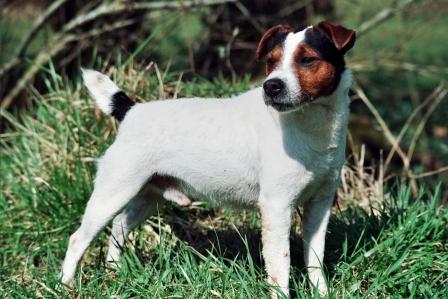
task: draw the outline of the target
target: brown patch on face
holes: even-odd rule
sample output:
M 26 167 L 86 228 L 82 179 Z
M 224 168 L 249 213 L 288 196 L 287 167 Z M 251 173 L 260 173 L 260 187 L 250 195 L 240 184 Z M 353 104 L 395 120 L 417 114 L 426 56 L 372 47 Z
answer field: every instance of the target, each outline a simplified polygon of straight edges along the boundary
M 299 81 L 302 94 L 314 98 L 330 95 L 334 90 L 339 82 L 339 78 L 336 74 L 336 69 L 334 65 L 320 57 L 319 53 L 306 44 L 302 43 L 297 48 L 294 54 L 292 63 L 294 71 Z
M 274 70 L 281 61 L 283 54 L 283 48 L 280 46 L 278 46 L 268 53 L 266 57 L 265 74 L 268 75 Z

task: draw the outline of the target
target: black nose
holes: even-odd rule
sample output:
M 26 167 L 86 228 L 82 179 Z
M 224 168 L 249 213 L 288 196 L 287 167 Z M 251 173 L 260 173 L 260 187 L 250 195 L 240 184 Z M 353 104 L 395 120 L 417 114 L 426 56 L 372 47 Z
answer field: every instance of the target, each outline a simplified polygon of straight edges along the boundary
M 281 93 L 285 86 L 282 80 L 275 78 L 274 79 L 270 79 L 264 82 L 263 87 L 263 88 L 265 92 L 268 96 L 272 97 L 276 96 Z

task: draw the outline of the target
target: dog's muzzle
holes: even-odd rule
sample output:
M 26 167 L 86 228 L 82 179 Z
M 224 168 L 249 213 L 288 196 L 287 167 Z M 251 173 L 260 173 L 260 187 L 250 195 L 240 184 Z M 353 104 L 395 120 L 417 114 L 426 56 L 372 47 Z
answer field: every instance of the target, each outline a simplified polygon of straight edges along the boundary
M 266 80 L 263 84 L 264 96 L 265 104 L 274 108 L 278 111 L 283 112 L 293 110 L 299 107 L 303 104 L 314 102 L 315 98 L 307 94 L 301 93 L 297 98 L 291 99 L 288 95 L 288 89 L 284 81 L 277 78 Z

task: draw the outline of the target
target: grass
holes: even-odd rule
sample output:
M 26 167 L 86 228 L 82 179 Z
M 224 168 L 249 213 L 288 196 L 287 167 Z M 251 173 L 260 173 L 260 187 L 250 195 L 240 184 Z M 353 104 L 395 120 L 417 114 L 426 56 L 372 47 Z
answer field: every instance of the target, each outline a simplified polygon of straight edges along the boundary
M 76 229 L 91 191 L 95 168 L 95 159 L 105 150 L 115 134 L 115 124 L 108 118 L 95 113 L 93 105 L 78 80 L 68 81 L 58 75 L 51 66 L 46 70 L 48 94 L 42 95 L 33 90 L 29 90 L 36 104 L 34 111 L 16 116 L 1 110 L 2 115 L 9 119 L 11 128 L 1 135 L 0 142 L 1 195 L 0 200 L 0 293 L 7 298 L 110 297 L 197 298 L 262 298 L 268 296 L 260 250 L 260 225 L 258 212 L 254 210 L 228 210 L 202 203 L 191 208 L 180 208 L 174 205 L 167 205 L 158 217 L 153 217 L 134 232 L 126 246 L 123 267 L 116 272 L 103 265 L 108 235 L 103 232 L 91 245 L 78 272 L 74 290 L 64 290 L 58 283 L 58 275 L 70 233 Z M 340 210 L 335 208 L 329 227 L 325 262 L 330 283 L 330 298 L 371 297 L 442 298 L 448 293 L 448 210 L 439 207 L 443 195 L 438 187 L 433 194 L 422 188 L 417 198 L 412 197 L 408 186 L 398 183 L 387 190 L 382 209 L 372 215 L 353 205 Z M 155 99 L 161 96 L 169 98 L 178 91 L 179 96 L 225 96 L 249 89 L 249 79 L 232 78 L 232 82 L 219 78 L 212 82 L 201 79 L 180 84 L 177 73 L 161 72 L 160 78 L 137 71 L 131 66 L 125 69 L 111 70 L 112 74 L 123 88 L 137 98 Z M 291 280 L 292 296 L 307 299 L 313 291 L 308 284 L 302 260 L 299 213 L 296 213 L 291 238 L 293 263 Z

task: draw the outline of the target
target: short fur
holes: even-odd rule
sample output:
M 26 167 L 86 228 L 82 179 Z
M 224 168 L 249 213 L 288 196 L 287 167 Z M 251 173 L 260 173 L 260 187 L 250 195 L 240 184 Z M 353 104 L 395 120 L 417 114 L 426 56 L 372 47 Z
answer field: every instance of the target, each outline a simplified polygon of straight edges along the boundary
M 321 73 L 323 67 L 338 68 L 319 49 L 313 48 L 313 43 L 307 43 L 309 31 L 317 28 L 311 27 L 299 32 L 291 32 L 288 26 L 278 26 L 262 38 L 258 58 L 268 55 L 278 56 L 265 81 L 274 79 L 283 81 L 281 92 L 271 97 L 260 87 L 228 99 L 207 99 L 193 98 L 135 104 L 123 116 L 116 139 L 99 161 L 93 192 L 89 201 L 80 227 L 70 238 L 62 272 L 62 282 L 68 285 L 72 282 L 78 262 L 93 238 L 113 218 L 112 234 L 109 244 L 108 261 L 118 261 L 121 248 L 129 231 L 156 211 L 157 207 L 166 199 L 182 204 L 188 204 L 196 197 L 207 198 L 220 203 L 235 203 L 258 207 L 261 211 L 263 252 L 269 282 L 288 294 L 290 258 L 289 237 L 292 212 L 298 204 L 304 206 L 304 257 L 311 282 L 324 294 L 327 290 L 322 268 L 326 229 L 333 199 L 339 180 L 340 171 L 344 161 L 349 102 L 348 93 L 351 83 L 351 72 L 347 69 L 342 69 L 339 78 L 331 77 L 335 86 L 330 92 L 314 72 Z M 121 91 L 110 79 L 96 71 L 84 71 L 85 84 L 102 110 L 111 115 L 113 95 Z M 303 74 L 314 77 L 316 91 L 313 101 L 306 100 Z M 296 61 L 297 50 L 303 46 L 319 58 L 316 62 L 303 59 Z M 279 31 L 286 36 L 281 44 L 269 41 Z M 351 31 L 339 31 L 336 38 L 342 45 Z M 321 34 L 322 43 L 334 42 L 325 34 Z M 296 63 L 301 63 L 302 71 L 297 71 Z M 323 96 L 320 90 L 327 90 Z

